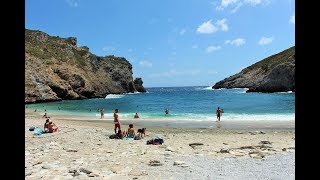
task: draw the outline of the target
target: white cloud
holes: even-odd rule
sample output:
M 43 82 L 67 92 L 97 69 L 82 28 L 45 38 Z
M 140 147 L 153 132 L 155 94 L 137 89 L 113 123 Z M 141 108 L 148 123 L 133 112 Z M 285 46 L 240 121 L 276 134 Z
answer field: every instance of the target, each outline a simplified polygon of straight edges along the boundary
M 77 1 L 79 0 L 66 0 L 67 3 L 72 7 L 77 7 L 78 6 L 78 2 Z
M 228 31 L 228 26 L 226 22 L 227 21 L 224 17 L 224 19 L 218 20 L 216 23 L 218 27 L 219 28 L 223 31 Z
M 274 38 L 272 37 L 261 37 L 261 38 L 258 43 L 260 45 L 267 45 L 273 42 Z
M 147 61 L 141 61 L 139 62 L 140 66 L 145 67 L 152 67 L 152 63 Z
M 209 20 L 209 21 L 203 23 L 197 28 L 197 32 L 202 33 L 212 33 L 217 31 L 218 29 L 210 22 L 213 20 Z
M 225 9 L 229 7 L 232 8 L 231 13 L 235 13 L 242 5 L 248 5 L 253 6 L 262 5 L 266 5 L 270 3 L 270 0 L 221 0 L 221 2 L 216 8 L 216 10 L 220 10 L 220 11 Z
M 101 49 L 104 51 L 115 51 L 115 48 L 111 46 L 106 46 Z
M 225 44 L 229 44 L 237 46 L 240 46 L 245 44 L 245 39 L 241 38 L 236 38 L 238 39 L 231 40 L 227 40 L 226 39 Z
M 193 49 L 197 49 L 198 47 L 197 43 L 196 45 L 195 43 L 192 47 Z
M 206 51 L 209 53 L 216 51 L 222 48 L 219 46 L 210 46 L 208 47 L 207 47 Z
M 182 35 L 184 35 L 186 31 L 186 29 L 181 29 L 183 30 L 180 30 L 179 34 Z
M 290 18 L 289 22 L 293 24 L 295 24 L 295 15 L 292 15 Z
M 208 34 L 213 33 L 219 30 L 224 31 L 228 31 L 228 26 L 226 22 L 228 20 L 224 18 L 224 19 L 219 20 L 218 19 L 216 23 L 212 24 L 212 20 L 210 20 L 206 22 L 205 22 L 198 26 L 197 31 L 199 33 L 206 33 Z

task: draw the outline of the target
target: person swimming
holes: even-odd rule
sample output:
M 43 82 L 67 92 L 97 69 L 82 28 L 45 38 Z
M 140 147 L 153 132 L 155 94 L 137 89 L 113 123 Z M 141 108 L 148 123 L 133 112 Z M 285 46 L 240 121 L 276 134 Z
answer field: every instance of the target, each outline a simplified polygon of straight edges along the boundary
M 169 109 L 167 107 L 165 110 L 165 115 L 168 115 L 169 113 Z

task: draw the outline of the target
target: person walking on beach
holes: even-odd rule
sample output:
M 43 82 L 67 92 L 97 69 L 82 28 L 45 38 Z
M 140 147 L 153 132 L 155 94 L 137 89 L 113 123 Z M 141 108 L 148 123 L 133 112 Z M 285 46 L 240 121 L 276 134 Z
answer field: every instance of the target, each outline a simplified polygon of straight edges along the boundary
M 104 118 L 104 108 L 102 108 L 99 110 L 101 114 L 101 119 Z
M 220 121 L 220 117 L 222 114 L 222 108 L 221 110 L 219 106 L 216 111 L 217 119 L 217 121 Z
M 114 120 L 115 128 L 114 129 L 116 135 L 117 130 L 116 132 L 117 127 L 120 131 L 121 130 L 120 125 L 119 119 L 118 116 L 118 111 L 120 110 L 116 109 L 115 108 L 114 116 Z
M 134 116 L 134 118 L 139 118 L 139 114 L 138 116 L 137 112 Z

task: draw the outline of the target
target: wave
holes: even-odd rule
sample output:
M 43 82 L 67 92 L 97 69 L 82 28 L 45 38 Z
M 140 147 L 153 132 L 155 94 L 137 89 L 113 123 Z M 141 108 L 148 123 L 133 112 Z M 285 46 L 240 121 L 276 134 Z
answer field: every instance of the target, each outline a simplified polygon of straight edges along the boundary
M 120 94 L 121 95 L 117 94 L 109 94 L 104 98 L 106 99 L 110 99 L 121 98 L 125 96 L 126 95 Z
M 287 94 L 288 92 L 288 94 L 292 93 L 296 93 L 292 91 L 287 91 L 285 92 L 275 92 L 278 93 L 282 93 Z
M 210 87 L 200 88 L 203 90 L 213 90 L 212 87 L 213 86 L 208 86 Z

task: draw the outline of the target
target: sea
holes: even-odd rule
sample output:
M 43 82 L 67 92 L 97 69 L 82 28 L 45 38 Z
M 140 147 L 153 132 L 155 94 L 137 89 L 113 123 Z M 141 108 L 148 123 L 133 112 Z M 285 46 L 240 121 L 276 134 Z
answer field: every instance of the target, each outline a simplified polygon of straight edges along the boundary
M 262 93 L 254 92 L 246 93 L 247 88 L 221 89 L 215 89 L 205 86 L 192 86 L 188 87 L 154 87 L 146 88 L 147 93 L 108 94 L 105 98 L 99 98 L 80 100 L 65 100 L 53 102 L 26 104 L 24 109 L 27 111 L 47 112 L 51 114 L 70 116 L 78 116 L 94 120 L 100 119 L 99 109 L 104 107 L 105 113 L 105 119 L 113 119 L 113 113 L 115 109 L 119 109 L 119 115 L 120 119 L 133 119 L 134 114 L 138 113 L 141 119 L 175 121 L 183 120 L 188 121 L 216 121 L 216 110 L 219 106 L 224 112 L 221 117 L 221 121 L 295 121 L 295 92 Z M 169 113 L 167 116 L 164 111 L 168 107 Z

